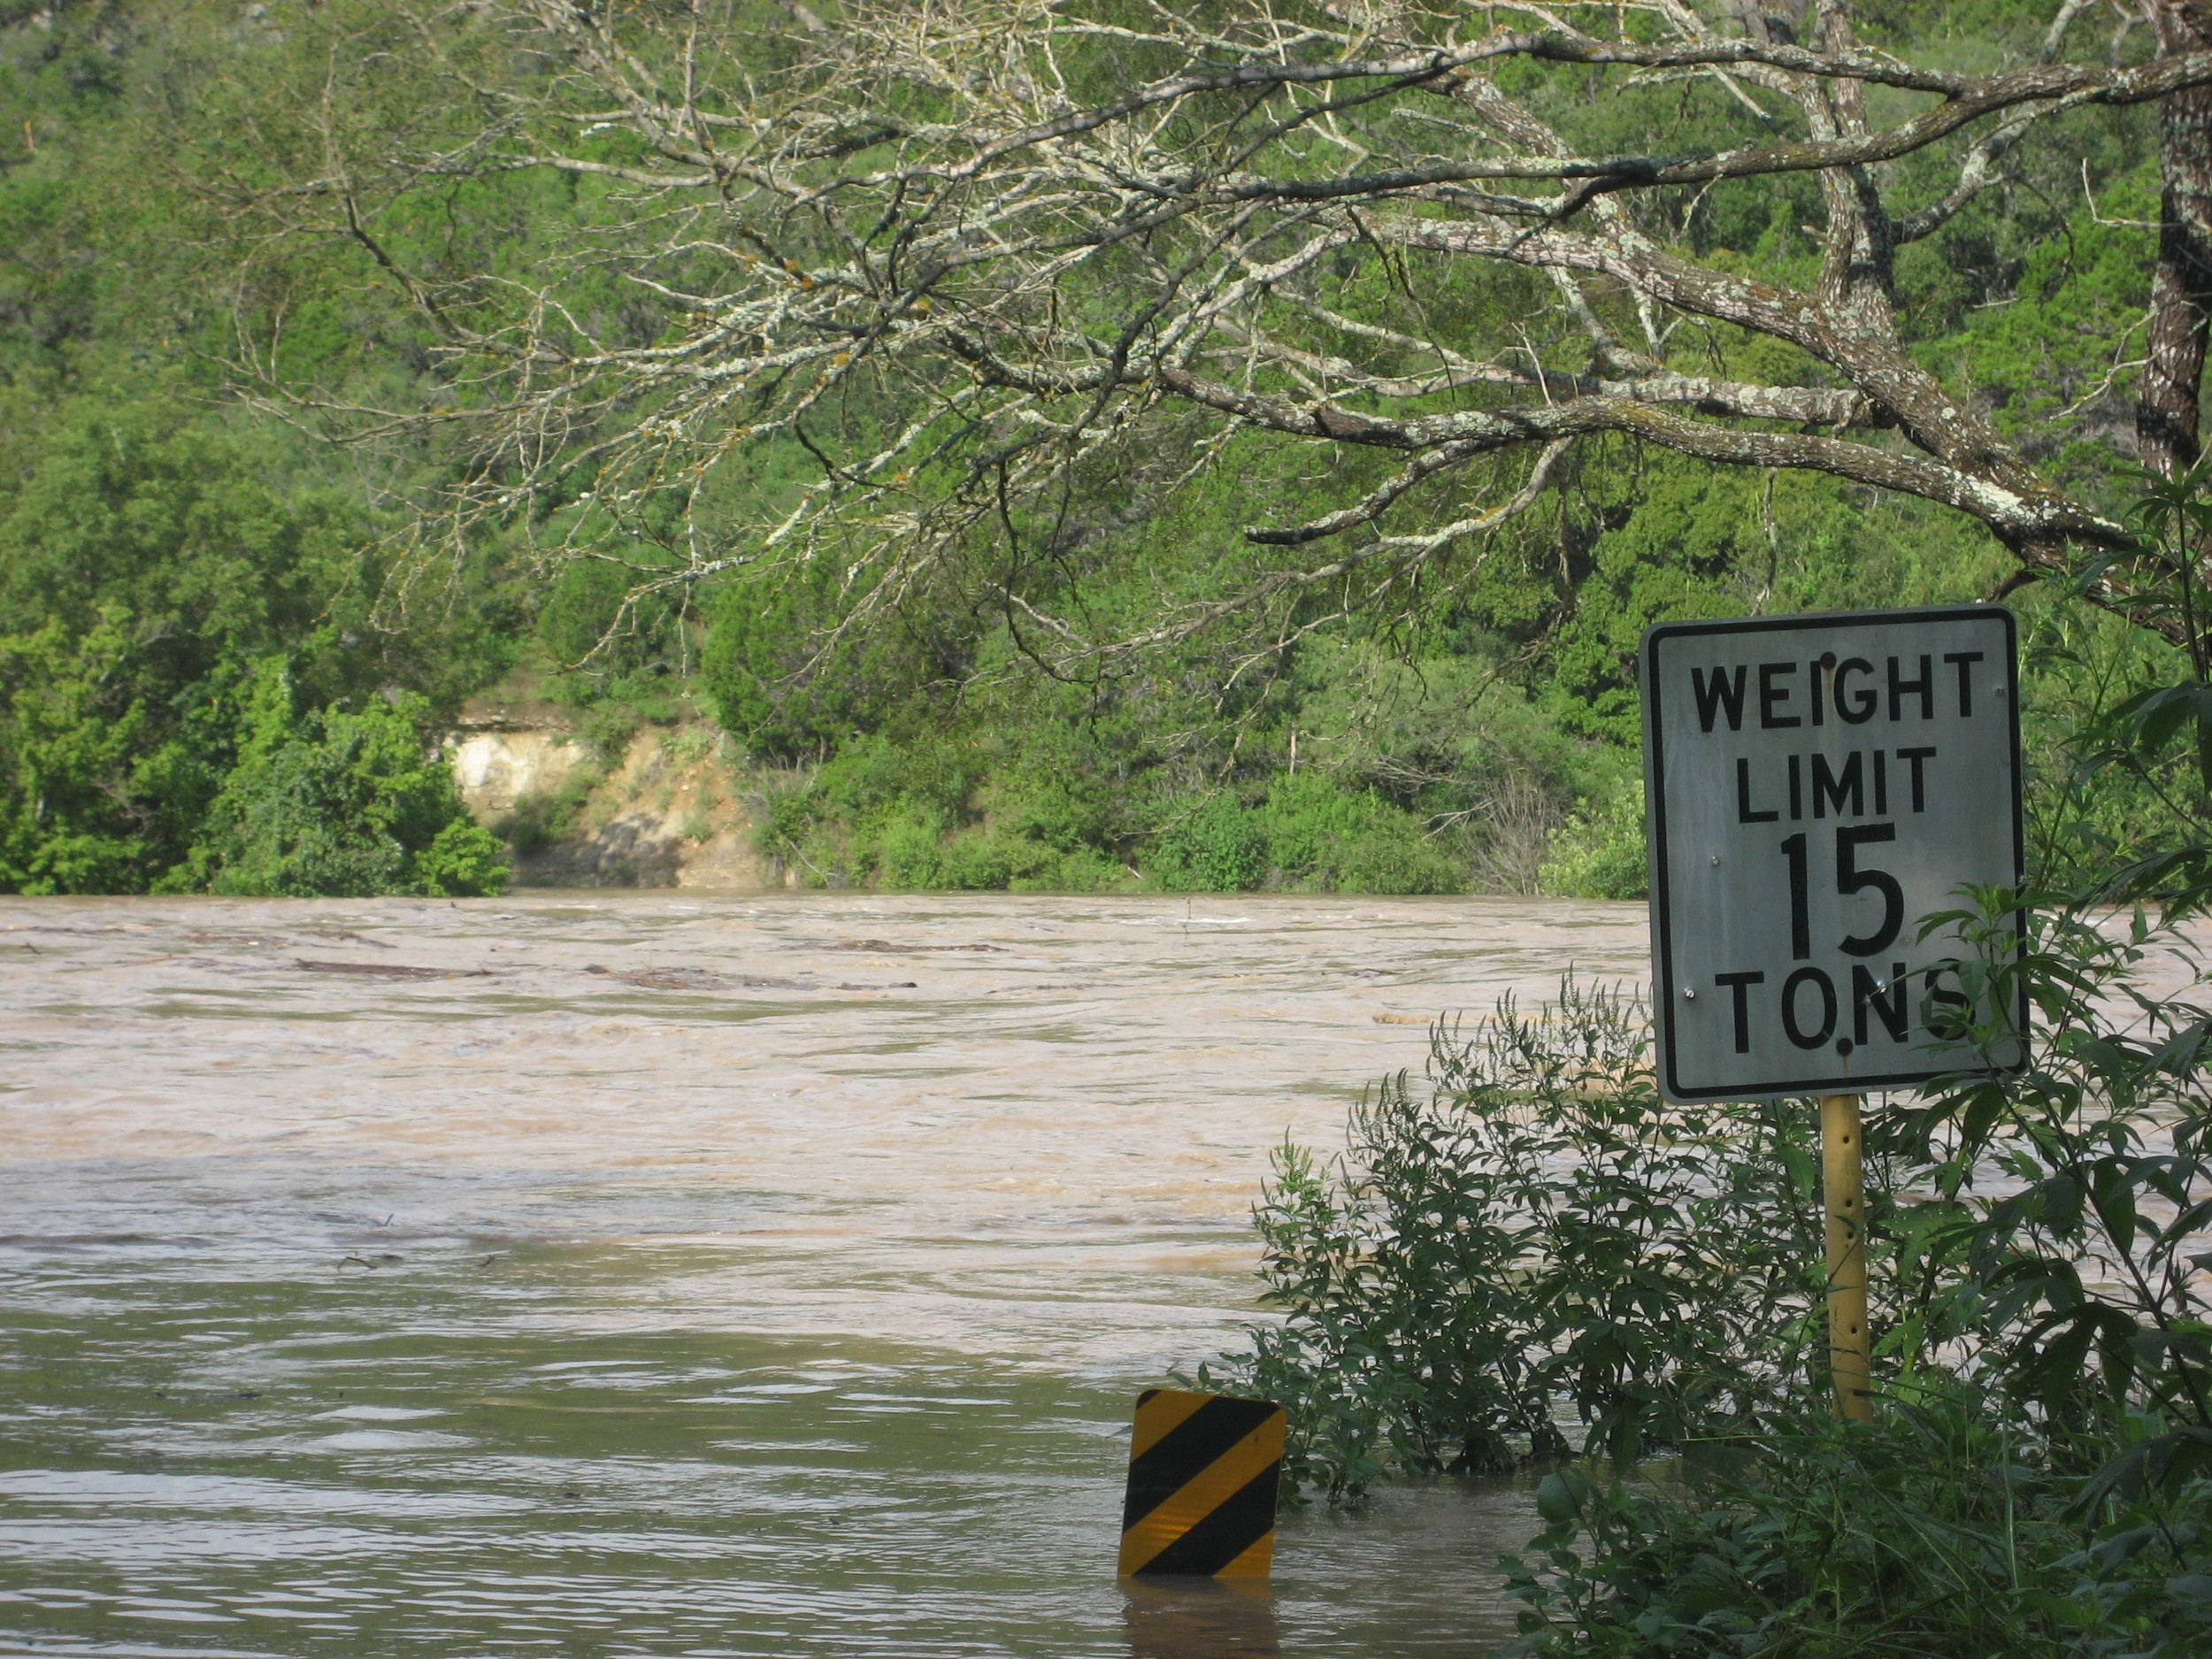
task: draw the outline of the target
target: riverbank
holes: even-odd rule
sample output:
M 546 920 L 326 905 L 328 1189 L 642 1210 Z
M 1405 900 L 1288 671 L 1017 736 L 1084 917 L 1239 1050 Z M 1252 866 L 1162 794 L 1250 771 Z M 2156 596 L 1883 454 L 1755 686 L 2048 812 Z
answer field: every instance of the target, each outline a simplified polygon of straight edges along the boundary
M 724 734 L 706 725 L 641 728 L 628 738 L 614 764 L 558 716 L 503 709 L 482 713 L 449 733 L 446 748 L 463 801 L 477 821 L 509 842 L 513 860 L 513 887 L 534 888 L 699 888 L 723 892 L 770 890 L 798 885 L 757 849 L 745 771 L 729 760 Z

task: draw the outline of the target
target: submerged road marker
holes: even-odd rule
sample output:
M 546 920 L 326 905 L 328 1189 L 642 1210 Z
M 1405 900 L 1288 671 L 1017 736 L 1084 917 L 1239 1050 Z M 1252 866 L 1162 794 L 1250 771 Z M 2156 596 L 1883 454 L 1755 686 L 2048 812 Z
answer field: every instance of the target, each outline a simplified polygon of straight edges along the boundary
M 1270 1572 L 1279 1480 L 1285 1444 L 1286 1418 L 1283 1408 L 1271 1402 L 1153 1388 L 1137 1397 L 1118 1572 L 1128 1576 L 1264 1577 Z

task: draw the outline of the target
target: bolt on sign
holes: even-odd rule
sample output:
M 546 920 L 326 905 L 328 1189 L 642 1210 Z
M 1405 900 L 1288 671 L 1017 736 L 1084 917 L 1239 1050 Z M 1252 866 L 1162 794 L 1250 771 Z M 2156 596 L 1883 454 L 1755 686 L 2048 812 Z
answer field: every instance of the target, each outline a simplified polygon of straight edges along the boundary
M 1167 1389 L 1149 1389 L 1139 1394 L 1135 1409 L 1118 1567 L 1120 1576 L 1267 1577 L 1271 1569 L 1279 1481 L 1287 1425 L 1283 1407 L 1270 1402 Z
M 1970 1046 L 1939 1039 L 1930 1026 L 1967 1001 L 1955 974 L 1936 965 L 1963 952 L 1955 938 L 1917 939 L 1922 916 L 1961 906 L 1964 885 L 2018 886 L 2024 855 L 2014 617 L 2001 606 L 1959 606 L 1658 625 L 1647 631 L 1640 649 L 1654 964 L 1663 1093 L 1682 1102 L 1905 1087 L 1985 1062 Z

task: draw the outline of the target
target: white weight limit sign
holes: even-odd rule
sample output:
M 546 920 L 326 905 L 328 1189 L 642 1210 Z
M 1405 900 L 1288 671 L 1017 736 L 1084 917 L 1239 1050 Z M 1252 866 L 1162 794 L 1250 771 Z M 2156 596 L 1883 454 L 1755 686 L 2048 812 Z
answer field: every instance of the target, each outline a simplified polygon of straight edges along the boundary
M 1904 1087 L 1980 1063 L 1970 1048 L 1939 1039 L 1931 1025 L 1962 1000 L 1956 979 L 1934 965 L 1960 950 L 1956 940 L 1916 938 L 1921 916 L 1956 906 L 1963 885 L 2018 885 L 2023 856 L 2015 619 L 2001 606 L 1968 606 L 1669 624 L 1648 629 L 1641 647 L 1655 984 L 1663 1093 L 1683 1102 Z
M 1944 958 L 1961 955 L 1956 940 L 1917 938 L 1922 916 L 1957 906 L 1962 886 L 2018 886 L 2024 856 L 2015 619 L 2002 607 L 1976 606 L 1662 625 L 1647 631 L 1641 650 L 1654 969 L 1663 1093 L 1679 1102 L 1820 1094 L 1831 1360 L 1839 1414 L 1860 1421 L 1872 1416 L 1859 1091 L 1906 1087 L 1986 1063 L 1974 1049 L 1937 1034 L 1946 1013 L 1967 1000 Z M 2014 1026 L 2026 1031 L 2024 995 Z

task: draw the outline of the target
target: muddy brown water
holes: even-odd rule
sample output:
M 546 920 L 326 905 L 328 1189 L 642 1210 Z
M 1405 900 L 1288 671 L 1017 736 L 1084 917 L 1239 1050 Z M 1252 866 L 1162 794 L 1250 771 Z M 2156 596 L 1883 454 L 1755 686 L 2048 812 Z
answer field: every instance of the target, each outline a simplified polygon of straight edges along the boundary
M 1284 1134 L 1330 1146 L 1363 1084 L 1425 1057 L 1427 1019 L 1513 989 L 1540 997 L 1566 968 L 1638 979 L 1645 964 L 1641 909 L 1533 900 L 530 894 L 493 902 L 0 900 L 0 1653 L 123 1655 L 1479 1655 L 1512 1630 L 1494 1563 L 1533 1530 L 1529 1496 L 1509 1484 L 1398 1486 L 1361 1515 L 1288 1517 L 1269 1594 L 1123 1591 L 1111 1576 L 1128 1412 L 1134 1390 L 1233 1345 L 1256 1311 L 1248 1206 Z

